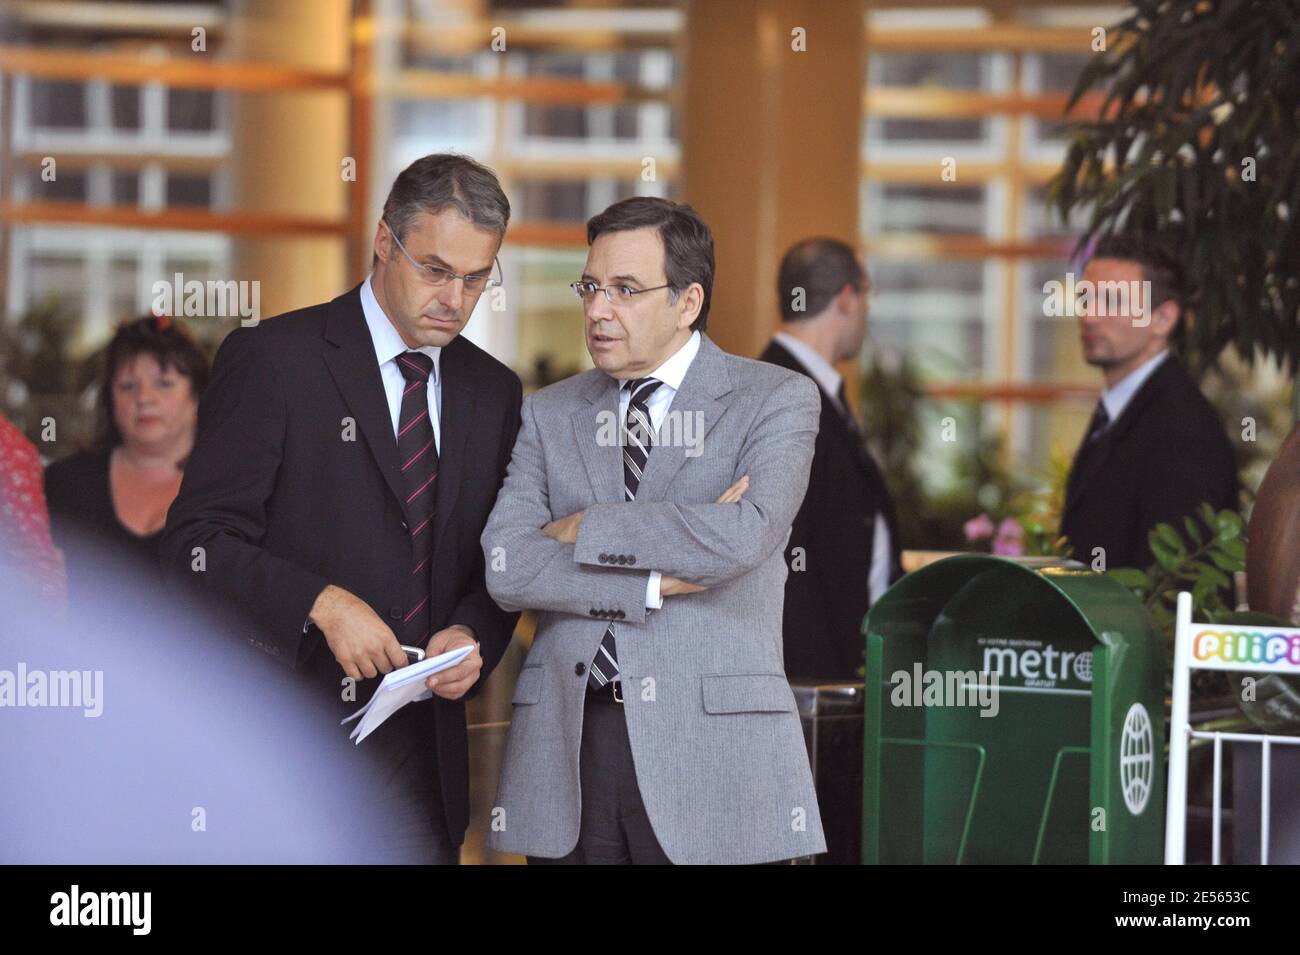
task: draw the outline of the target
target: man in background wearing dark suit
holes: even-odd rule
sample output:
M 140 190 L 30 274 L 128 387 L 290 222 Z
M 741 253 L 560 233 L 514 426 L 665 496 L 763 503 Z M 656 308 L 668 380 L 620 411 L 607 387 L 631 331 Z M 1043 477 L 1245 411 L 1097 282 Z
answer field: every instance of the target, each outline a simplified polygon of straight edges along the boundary
M 1182 318 L 1178 264 L 1160 250 L 1115 237 L 1100 243 L 1082 274 L 1091 300 L 1080 299 L 1077 308 L 1084 359 L 1103 373 L 1104 389 L 1069 473 L 1061 531 L 1070 540 L 1075 558 L 1097 569 L 1124 567 L 1145 568 L 1154 561 L 1147 535 L 1158 523 L 1168 522 L 1182 533 L 1182 517 L 1192 515 L 1203 500 L 1218 510 L 1237 507 L 1237 477 L 1232 447 L 1216 412 L 1169 349 L 1170 338 Z M 1122 287 L 1104 283 L 1120 283 L 1131 292 L 1126 299 L 1110 292 Z M 1149 295 L 1141 294 L 1146 281 Z
M 479 538 L 506 472 L 518 427 L 522 384 L 513 372 L 460 335 L 482 292 L 500 278 L 496 257 L 509 219 L 509 204 L 493 172 L 464 157 L 437 154 L 418 160 L 397 176 L 375 235 L 373 274 L 339 298 L 233 331 L 222 344 L 200 410 L 196 443 L 160 547 L 168 575 L 193 580 L 251 616 L 256 634 L 249 642 L 292 666 L 345 716 L 367 702 L 382 675 L 409 662 L 402 645 L 423 648 L 431 656 L 463 645 L 473 648 L 466 660 L 428 680 L 433 698 L 406 706 L 361 744 L 380 758 L 392 782 L 392 798 L 357 810 L 384 820 L 390 843 L 377 849 L 383 861 L 455 863 L 469 817 L 468 750 L 464 698 L 500 661 L 518 616 L 500 611 L 487 592 Z M 363 766 L 340 767 L 340 783 Z
M 760 359 L 811 376 L 821 391 L 820 423 L 807 493 L 793 524 L 786 552 L 788 573 L 784 614 L 784 650 L 787 675 L 793 680 L 854 681 L 863 662 L 861 626 L 870 604 L 902 573 L 894 504 L 880 470 L 867 449 L 861 429 L 847 403 L 844 381 L 833 365 L 857 358 L 865 341 L 869 278 L 856 252 L 842 241 L 815 237 L 793 245 L 783 257 L 777 282 L 782 325 Z

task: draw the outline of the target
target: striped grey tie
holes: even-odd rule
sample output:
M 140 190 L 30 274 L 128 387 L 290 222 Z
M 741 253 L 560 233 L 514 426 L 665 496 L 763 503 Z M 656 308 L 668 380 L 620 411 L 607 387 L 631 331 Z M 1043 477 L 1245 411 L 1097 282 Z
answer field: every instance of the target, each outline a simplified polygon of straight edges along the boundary
M 631 393 L 622 433 L 624 488 L 626 501 L 634 500 L 649 453 L 653 445 L 653 431 L 647 406 L 648 399 L 663 382 L 650 377 L 631 380 L 623 386 Z M 619 676 L 613 624 L 609 624 L 595 658 L 590 666 L 588 684 L 591 689 L 598 690 Z

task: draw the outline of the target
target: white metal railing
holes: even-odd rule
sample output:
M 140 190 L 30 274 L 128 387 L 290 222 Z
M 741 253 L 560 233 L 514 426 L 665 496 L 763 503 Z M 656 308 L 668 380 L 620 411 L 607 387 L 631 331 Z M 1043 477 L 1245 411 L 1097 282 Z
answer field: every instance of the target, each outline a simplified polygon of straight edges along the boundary
M 1193 731 L 1189 721 L 1189 697 L 1190 673 L 1194 669 L 1300 674 L 1300 628 L 1284 628 L 1196 623 L 1191 620 L 1191 594 L 1183 592 L 1178 595 L 1176 621 L 1165 849 L 1165 864 L 1183 864 L 1185 860 L 1188 749 L 1192 739 L 1211 739 L 1214 746 L 1212 864 L 1221 862 L 1222 741 L 1259 743 L 1262 748 L 1261 811 L 1261 864 L 1269 861 L 1271 746 L 1276 745 L 1300 745 L 1300 737 L 1255 733 Z

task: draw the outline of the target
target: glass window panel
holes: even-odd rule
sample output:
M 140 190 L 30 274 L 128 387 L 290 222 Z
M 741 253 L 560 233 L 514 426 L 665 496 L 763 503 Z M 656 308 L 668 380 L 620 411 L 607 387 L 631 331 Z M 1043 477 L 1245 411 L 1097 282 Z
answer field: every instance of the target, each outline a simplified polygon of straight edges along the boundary
M 517 366 L 528 387 L 538 387 L 592 366 L 585 345 L 584 316 L 581 302 L 574 296 L 568 284 L 580 276 L 586 260 L 585 248 L 576 250 L 525 248 L 509 250 L 514 264 L 503 263 L 509 272 L 519 278 L 512 280 L 512 299 L 519 311 Z
M 968 486 L 967 467 L 977 451 L 985 411 L 977 402 L 928 400 L 921 403 L 919 410 L 921 443 L 914 460 L 921 463 L 913 470 L 931 495 L 966 490 Z M 903 546 L 935 546 L 931 541 L 905 542 Z M 950 431 L 945 427 L 947 418 L 952 418 L 956 426 Z M 944 440 L 945 433 L 951 434 L 955 440 Z
M 522 180 L 517 184 L 519 218 L 526 220 L 586 220 L 588 205 L 588 185 L 586 181 L 552 181 Z
M 995 92 L 1005 87 L 1009 61 L 1005 55 L 980 52 L 915 53 L 873 52 L 867 58 L 868 87 L 956 92 Z M 992 146 L 1000 136 L 1000 128 L 993 118 L 872 117 L 866 123 L 866 149 L 872 153 L 893 151 L 899 147 L 913 146 L 932 149 L 942 145 L 951 148 Z
M 519 218 L 526 220 L 540 219 L 544 220 L 584 222 L 613 202 L 638 194 L 638 182 L 630 179 L 610 179 L 605 176 L 579 180 L 521 180 L 516 183 L 512 206 Z
M 941 187 L 921 186 L 903 183 L 870 183 L 866 190 L 866 206 L 863 210 L 862 221 L 869 236 L 892 232 L 926 232 L 942 234 L 985 235 L 989 212 L 987 192 L 984 186 Z
M 1025 123 L 1024 154 L 1029 157 L 1041 162 L 1055 162 L 1063 160 L 1069 139 L 1067 128 L 1063 121 L 1045 120 L 1027 116 Z
M 88 196 L 87 173 L 83 170 L 73 170 L 55 166 L 55 179 L 47 181 L 41 177 L 39 170 L 32 173 L 29 180 L 31 184 L 31 195 L 34 200 L 57 200 L 85 202 Z
M 115 172 L 112 177 L 112 203 L 122 205 L 134 205 L 139 203 L 139 172 L 133 171 L 129 172 Z
M 1046 52 L 1042 53 L 1026 53 L 1023 61 L 1022 84 L 1026 91 L 1032 93 L 1068 93 L 1072 92 L 1084 68 L 1093 56 L 1089 53 L 1075 53 Z
M 578 53 L 547 51 L 531 51 L 520 54 L 519 59 L 523 63 L 525 72 L 530 75 L 579 79 L 586 77 L 588 57 Z M 599 54 L 591 54 L 593 58 Z
M 136 130 L 140 128 L 140 88 L 136 86 L 129 86 L 113 85 L 110 91 L 111 117 L 112 126 L 116 129 L 123 130 Z
M 480 101 L 468 99 L 426 100 L 405 99 L 394 102 L 395 127 L 398 136 L 422 142 L 436 140 L 451 144 L 473 143 L 480 139 L 485 110 Z
M 473 56 L 454 56 L 421 48 L 417 42 L 408 42 L 403 49 L 403 65 L 408 68 L 444 73 L 474 74 L 479 60 Z
M 1023 59 L 1022 86 L 1028 94 L 1071 94 L 1082 71 L 1092 57 L 1091 53 L 1026 53 Z M 1025 125 L 1024 153 L 1040 161 L 1057 161 L 1063 157 L 1068 138 L 1064 121 L 1027 117 Z
M 524 105 L 524 135 L 530 137 L 572 139 L 584 138 L 588 135 L 587 108 L 580 106 L 558 105 L 543 105 L 528 103 Z
M 171 285 L 175 284 L 176 273 L 180 273 L 185 284 L 195 280 L 205 284 L 210 281 L 229 281 L 232 277 L 228 257 L 224 255 L 205 256 L 200 252 L 165 256 L 160 276 L 150 277 L 147 284 L 150 288 L 155 281 L 164 281 Z M 213 354 L 216 346 L 226 334 L 239 324 L 239 316 L 212 315 L 203 317 L 189 317 L 183 319 L 186 328 L 196 339 L 209 347 L 209 355 Z M 286 248 L 294 240 L 286 240 Z
M 172 206 L 197 207 L 209 208 L 212 203 L 212 182 L 210 176 L 197 176 L 171 173 L 167 180 L 167 205 Z
M 168 91 L 167 102 L 167 127 L 172 130 L 183 131 L 212 131 L 215 127 L 215 94 L 209 90 L 172 89 Z
M 30 112 L 33 126 L 40 128 L 65 129 L 84 129 L 87 123 L 87 107 L 84 83 L 33 79 L 30 83 Z
M 1079 445 L 1095 405 L 1090 398 L 1074 401 L 1059 401 L 1026 405 L 1020 410 L 1026 421 L 1027 441 L 1023 456 L 1027 478 L 1040 480 L 1045 483 L 1056 468 L 1067 467 Z
M 1062 223 L 1058 207 L 1054 204 L 1049 207 L 1046 185 L 1027 188 L 1021 207 L 1021 230 L 1026 239 L 1064 238 L 1073 234 L 1075 224 L 1081 224 L 1082 216 L 1076 211 L 1072 212 L 1069 225 Z
M 895 87 L 928 87 L 947 90 L 977 90 L 987 88 L 991 75 L 987 54 L 971 52 L 925 53 L 873 52 L 868 59 L 869 82 L 873 85 Z
M 885 118 L 874 121 L 879 123 L 874 136 L 886 143 L 982 143 L 988 136 L 988 122 L 982 119 L 966 119 L 944 120 L 909 118 Z
M 26 261 L 27 274 L 27 308 L 51 300 L 57 301 L 74 314 L 80 313 L 85 282 L 85 260 L 80 252 L 66 254 L 41 253 L 30 255 Z
M 1056 311 L 1055 302 L 1048 301 L 1051 290 L 1045 294 L 1044 287 L 1050 283 L 1059 283 L 1062 294 L 1068 287 L 1066 281 L 1069 265 L 1064 259 L 1028 261 L 1019 264 L 1020 273 L 1025 279 L 1021 296 L 1026 322 L 1022 327 L 1028 330 L 1030 337 L 1028 353 L 1030 379 L 1043 381 L 1088 382 L 1093 375 L 1081 358 L 1076 319 L 1071 316 L 1049 315 L 1049 311 Z
M 134 257 L 114 256 L 110 261 L 110 305 L 113 318 L 118 321 L 127 320 L 145 312 L 147 308 L 141 308 L 138 299 L 138 263 Z
M 876 292 L 869 315 L 870 336 L 879 345 L 910 356 L 926 381 L 977 379 L 984 375 L 984 348 L 986 332 L 982 303 L 984 299 L 984 264 L 977 261 L 910 259 L 871 257 L 868 262 Z

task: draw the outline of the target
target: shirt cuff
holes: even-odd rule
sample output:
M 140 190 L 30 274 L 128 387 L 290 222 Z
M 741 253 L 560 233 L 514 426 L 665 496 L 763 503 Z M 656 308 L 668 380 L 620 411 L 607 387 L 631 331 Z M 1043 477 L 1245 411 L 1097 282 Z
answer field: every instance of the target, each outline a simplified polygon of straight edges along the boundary
M 662 576 L 661 572 L 655 571 L 651 571 L 647 582 L 645 603 L 646 609 L 661 609 L 663 604 L 661 590 L 661 580 Z

